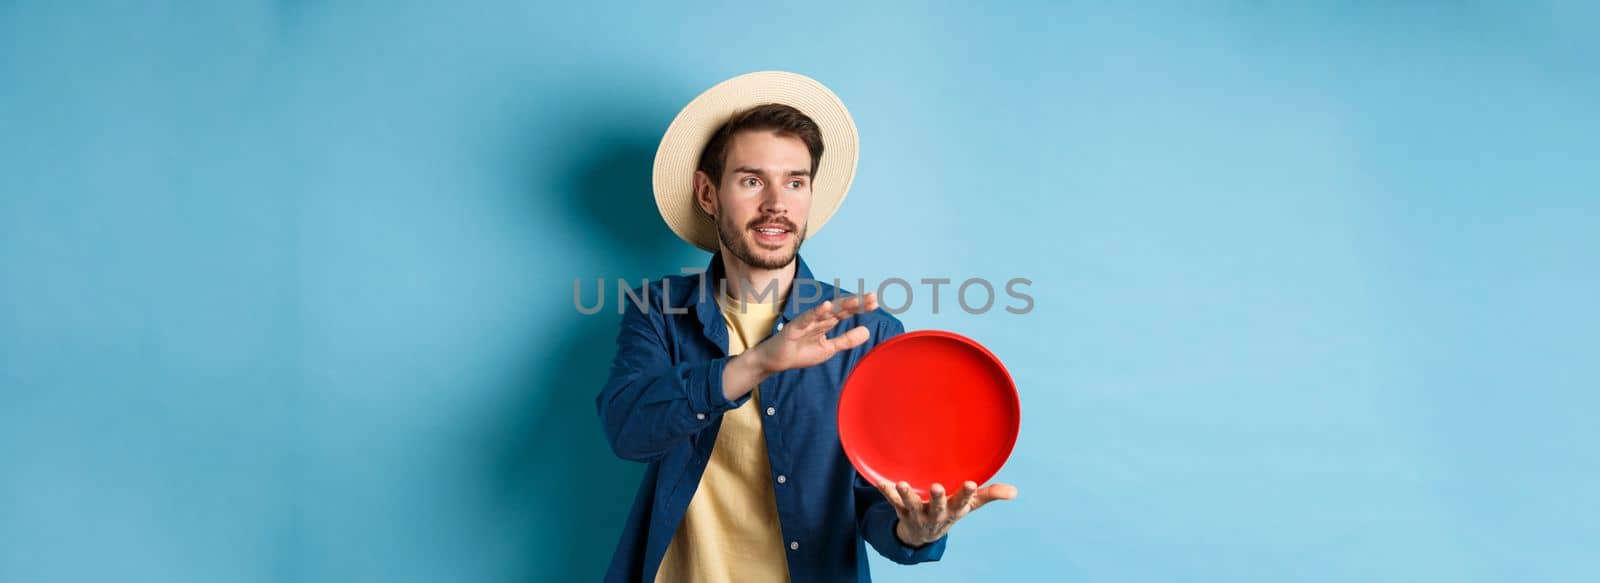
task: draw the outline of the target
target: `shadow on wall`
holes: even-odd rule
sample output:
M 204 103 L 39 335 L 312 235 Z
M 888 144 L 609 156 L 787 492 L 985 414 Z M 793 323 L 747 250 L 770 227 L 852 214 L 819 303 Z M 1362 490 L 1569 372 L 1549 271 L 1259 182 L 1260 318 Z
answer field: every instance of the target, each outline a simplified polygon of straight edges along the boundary
M 561 325 L 529 332 L 540 352 L 552 345 L 554 350 L 532 357 L 505 393 L 515 395 L 491 434 L 492 470 L 501 524 L 514 539 L 541 547 L 509 551 L 520 563 L 507 570 L 515 581 L 592 581 L 601 579 L 617 544 L 645 466 L 616 458 L 605 440 L 595 409 L 595 400 L 608 374 L 620 318 L 616 311 L 616 278 L 656 278 L 688 265 L 702 266 L 706 257 L 674 236 L 657 215 L 651 188 L 651 166 L 665 120 L 626 119 L 627 107 L 571 117 L 585 122 L 562 136 L 561 147 L 576 155 L 553 184 L 533 184 L 535 194 L 554 192 L 565 199 L 560 207 L 586 236 L 573 244 L 590 246 L 584 255 L 597 258 L 598 264 L 586 267 L 583 274 L 555 274 L 562 289 L 562 309 L 571 314 L 554 319 Z M 584 316 L 570 306 L 569 276 L 605 277 L 608 298 L 601 313 Z M 592 302 L 595 282 L 591 279 L 584 284 L 585 303 Z

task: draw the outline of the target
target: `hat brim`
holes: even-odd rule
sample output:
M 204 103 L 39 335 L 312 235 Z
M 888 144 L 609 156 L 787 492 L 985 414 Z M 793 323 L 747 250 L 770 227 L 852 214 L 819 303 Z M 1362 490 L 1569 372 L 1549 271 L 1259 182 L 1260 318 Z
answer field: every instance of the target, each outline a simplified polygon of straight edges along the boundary
M 682 239 L 704 250 L 715 252 L 719 249 L 717 230 L 713 220 L 700 210 L 693 193 L 694 177 L 702 150 L 714 134 L 734 115 L 755 106 L 773 103 L 788 105 L 807 115 L 818 125 L 824 145 L 816 176 L 812 180 L 812 199 L 805 238 L 813 237 L 836 212 L 849 190 L 858 160 L 858 132 L 853 120 L 841 100 L 821 83 L 800 74 L 777 71 L 747 73 L 724 81 L 700 94 L 679 112 L 663 136 L 654 160 L 653 187 L 658 210 L 669 227 Z

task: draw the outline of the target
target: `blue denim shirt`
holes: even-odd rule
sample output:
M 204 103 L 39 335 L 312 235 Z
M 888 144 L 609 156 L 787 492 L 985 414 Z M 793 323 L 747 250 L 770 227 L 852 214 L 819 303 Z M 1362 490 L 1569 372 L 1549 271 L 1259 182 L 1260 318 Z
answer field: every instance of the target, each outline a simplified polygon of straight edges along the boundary
M 716 442 L 722 413 L 743 405 L 751 395 L 729 402 L 722 392 L 722 372 L 727 360 L 728 331 L 717 301 L 723 269 L 721 256 L 717 254 L 704 274 L 665 277 L 633 291 L 646 307 L 642 308 L 630 298 L 625 304 L 611 375 L 595 402 L 608 443 L 621 459 L 649 463 L 606 576 L 607 581 L 652 581 L 701 479 Z M 898 518 L 892 506 L 876 488 L 859 477 L 841 448 L 836 423 L 837 398 L 849 371 L 873 346 L 904 331 L 899 320 L 880 309 L 841 320 L 830 336 L 863 324 L 872 332 L 870 340 L 819 365 L 777 373 L 761 383 L 763 426 L 791 581 L 870 581 L 865 544 L 896 563 L 911 564 L 940 559 L 947 538 L 916 548 L 904 545 L 894 533 Z M 797 274 L 773 331 L 819 304 L 849 294 L 814 278 L 803 260 L 797 259 Z

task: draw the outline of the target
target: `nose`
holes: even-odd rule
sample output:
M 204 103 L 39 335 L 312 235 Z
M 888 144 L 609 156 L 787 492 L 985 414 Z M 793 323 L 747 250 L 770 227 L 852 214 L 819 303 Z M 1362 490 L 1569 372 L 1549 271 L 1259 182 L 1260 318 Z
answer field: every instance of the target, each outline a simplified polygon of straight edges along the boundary
M 763 214 L 785 214 L 787 210 L 787 205 L 783 199 L 783 194 L 780 186 L 769 184 L 763 189 L 760 209 Z

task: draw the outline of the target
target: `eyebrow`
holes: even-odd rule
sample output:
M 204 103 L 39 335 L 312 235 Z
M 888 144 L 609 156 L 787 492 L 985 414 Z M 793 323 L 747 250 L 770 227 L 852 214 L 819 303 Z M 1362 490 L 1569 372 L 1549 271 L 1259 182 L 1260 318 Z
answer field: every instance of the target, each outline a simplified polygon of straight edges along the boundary
M 747 173 L 760 175 L 764 173 L 763 169 L 743 166 L 735 169 L 734 173 Z M 787 173 L 787 176 L 792 176 L 811 177 L 811 172 L 807 169 L 800 169 L 796 170 L 792 170 Z

